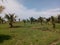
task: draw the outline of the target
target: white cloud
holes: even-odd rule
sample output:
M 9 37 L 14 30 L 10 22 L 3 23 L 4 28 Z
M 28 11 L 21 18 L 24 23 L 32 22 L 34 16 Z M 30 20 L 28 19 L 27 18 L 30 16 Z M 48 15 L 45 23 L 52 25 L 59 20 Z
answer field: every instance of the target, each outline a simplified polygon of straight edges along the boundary
M 17 13 L 15 14 L 19 17 L 18 18 L 24 19 L 22 18 L 27 18 L 32 17 L 32 16 L 36 18 L 40 16 L 47 17 L 52 16 L 50 15 L 55 15 L 60 14 L 60 8 L 51 9 L 42 11 L 36 11 L 36 9 L 29 9 L 20 3 L 17 2 L 17 0 L 6 0 L 8 1 L 4 1 L 3 4 L 0 0 L 0 5 L 4 5 L 5 7 L 5 9 L 3 13 Z

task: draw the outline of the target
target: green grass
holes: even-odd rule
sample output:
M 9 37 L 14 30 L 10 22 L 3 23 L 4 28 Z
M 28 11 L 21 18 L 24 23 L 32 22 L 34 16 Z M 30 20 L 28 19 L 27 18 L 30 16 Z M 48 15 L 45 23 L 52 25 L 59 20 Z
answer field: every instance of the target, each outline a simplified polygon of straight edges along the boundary
M 9 25 L 7 24 L 0 24 L 0 35 L 7 35 L 10 36 L 10 39 L 6 40 L 4 39 L 3 42 L 0 43 L 0 45 L 48 45 L 55 40 L 60 38 L 60 32 L 59 34 L 60 30 L 60 24 L 56 24 L 56 29 L 53 29 L 51 24 L 49 25 L 44 24 L 44 25 L 39 24 L 35 23 L 37 24 L 31 24 L 29 23 L 25 24 L 17 22 L 18 23 L 14 23 L 14 26 L 19 26 L 16 28 L 9 28 Z M 2 37 L 4 38 L 6 37 Z M 57 31 L 57 32 L 56 33 L 56 31 Z M 1 37 L 2 36 L 0 36 L 0 37 Z

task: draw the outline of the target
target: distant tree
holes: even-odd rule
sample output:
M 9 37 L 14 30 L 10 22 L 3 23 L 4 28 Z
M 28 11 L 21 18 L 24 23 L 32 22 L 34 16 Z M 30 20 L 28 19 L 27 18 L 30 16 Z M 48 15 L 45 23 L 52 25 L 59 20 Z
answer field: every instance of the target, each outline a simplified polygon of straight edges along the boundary
M 35 18 L 31 17 L 30 19 L 31 25 L 34 21 L 35 23 Z
M 25 21 L 27 20 L 23 19 L 24 24 L 27 22 Z
M 0 24 L 2 22 L 2 18 L 0 16 Z
M 60 23 L 60 15 L 58 15 L 58 23 Z
M 50 18 L 47 18 L 46 21 L 46 23 L 50 24 L 47 22 L 50 22 Z
M 29 19 L 25 20 L 28 22 L 26 23 L 30 23 L 30 20 Z
M 51 16 L 51 19 L 53 27 L 54 29 L 56 27 L 55 22 L 55 20 L 53 16 Z
M 0 18 L 0 23 L 3 24 L 5 20 L 1 17 Z
M 42 26 L 43 21 L 43 17 L 39 17 L 38 20 L 41 24 Z
M 19 21 L 20 23 L 20 19 L 18 19 Z
M 36 20 L 34 22 L 38 23 L 38 19 L 34 19 Z
M 14 14 L 5 14 L 5 17 L 8 21 L 11 28 L 13 27 L 13 23 L 16 17 Z

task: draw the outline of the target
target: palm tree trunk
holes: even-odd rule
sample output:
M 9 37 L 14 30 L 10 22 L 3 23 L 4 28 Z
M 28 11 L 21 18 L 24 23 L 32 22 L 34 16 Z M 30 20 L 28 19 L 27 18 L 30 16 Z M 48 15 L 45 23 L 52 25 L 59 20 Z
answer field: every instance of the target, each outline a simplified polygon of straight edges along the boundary
M 55 30 L 56 24 L 55 26 L 55 22 L 52 22 L 53 27 Z
M 11 29 L 13 26 L 12 22 L 9 23 Z

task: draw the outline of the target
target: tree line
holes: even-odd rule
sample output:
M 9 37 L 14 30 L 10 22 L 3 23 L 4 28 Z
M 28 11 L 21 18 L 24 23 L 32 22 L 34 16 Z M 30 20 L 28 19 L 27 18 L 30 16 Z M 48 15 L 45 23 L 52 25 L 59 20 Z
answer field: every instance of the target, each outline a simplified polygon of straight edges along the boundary
M 37 23 L 41 23 L 42 26 L 44 24 L 42 23 L 49 24 L 49 21 L 53 26 L 54 29 L 56 26 L 55 24 L 58 23 L 60 23 L 60 15 L 59 15 L 56 17 L 52 16 L 48 18 L 42 17 L 40 15 L 40 17 L 36 19 L 33 17 L 28 18 L 30 19 L 23 19 L 22 21 L 25 23 L 31 23 L 32 24 Z M 0 15 L 0 24 L 2 24 L 8 22 L 11 28 L 13 27 L 13 23 L 18 21 L 16 21 L 17 16 L 14 15 L 16 14 L 5 14 L 4 18 L 3 19 Z M 18 18 L 19 22 L 21 22 L 20 19 L 19 20 Z M 8 21 L 5 20 L 6 18 L 7 20 Z

